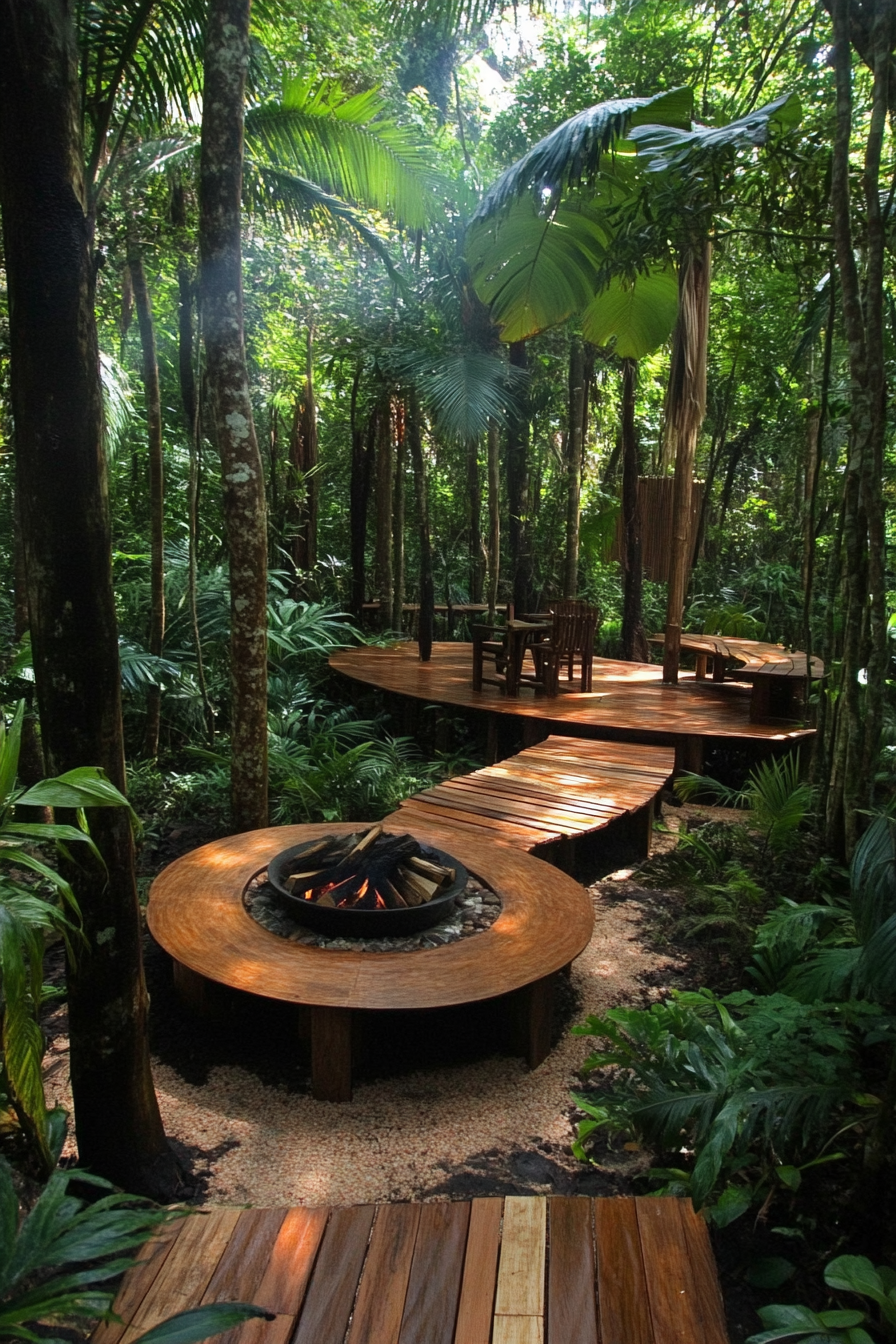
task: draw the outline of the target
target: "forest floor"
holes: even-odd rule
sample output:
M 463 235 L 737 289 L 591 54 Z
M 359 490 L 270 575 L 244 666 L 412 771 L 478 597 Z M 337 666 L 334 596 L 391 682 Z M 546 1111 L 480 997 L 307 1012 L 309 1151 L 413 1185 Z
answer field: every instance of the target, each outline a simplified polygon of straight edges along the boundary
M 478 1195 L 535 1194 L 615 1195 L 647 1192 L 650 1186 L 637 1179 L 649 1165 L 651 1155 L 621 1141 L 598 1144 L 593 1165 L 580 1164 L 570 1152 L 577 1116 L 571 1094 L 592 1043 L 568 1031 L 573 1024 L 616 1005 L 645 1006 L 673 990 L 709 985 L 721 993 L 735 986 L 737 972 L 716 949 L 675 935 L 684 900 L 682 893 L 641 886 L 637 869 L 623 869 L 589 886 L 595 913 L 594 935 L 557 996 L 553 1051 L 539 1069 L 530 1073 L 522 1060 L 483 1050 L 481 1025 L 458 1010 L 393 1020 L 374 1053 L 371 1072 L 356 1079 L 352 1104 L 338 1107 L 310 1097 L 308 1066 L 299 1049 L 293 1007 L 238 995 L 221 1021 L 200 1023 L 185 1012 L 174 995 L 167 958 L 147 935 L 146 966 L 152 999 L 151 1038 L 155 1082 L 166 1131 L 187 1168 L 183 1196 L 188 1203 L 274 1205 L 466 1198 Z M 45 1024 L 50 1040 L 45 1062 L 48 1100 L 69 1106 L 66 1013 L 63 1004 L 50 1013 Z M 688 806 L 665 809 L 663 828 L 655 834 L 655 854 L 673 846 L 679 824 L 744 816 L 719 807 Z M 189 829 L 169 837 L 148 860 L 155 870 L 206 839 Z M 749 1323 L 731 1326 L 734 1341 L 756 1328 L 756 1316 L 734 1308 Z

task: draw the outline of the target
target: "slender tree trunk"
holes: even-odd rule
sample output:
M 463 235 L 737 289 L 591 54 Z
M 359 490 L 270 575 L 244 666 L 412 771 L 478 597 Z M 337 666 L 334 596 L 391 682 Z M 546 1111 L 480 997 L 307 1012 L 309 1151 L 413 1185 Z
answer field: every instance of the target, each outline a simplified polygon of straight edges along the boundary
M 564 577 L 564 593 L 567 598 L 575 598 L 577 594 L 578 572 L 581 486 L 586 406 L 586 386 L 584 349 L 581 340 L 574 337 L 570 347 L 568 414 L 566 445 L 566 521 Z
M 434 583 L 425 462 L 422 441 L 420 412 L 416 397 L 412 392 L 408 409 L 407 426 L 408 443 L 414 477 L 418 526 L 420 563 L 418 640 L 419 654 L 422 662 L 430 662 L 433 642 L 434 612 Z
M 385 631 L 389 628 L 392 612 L 394 578 L 392 558 L 392 498 L 394 463 L 390 403 L 388 397 L 384 396 L 380 398 L 377 419 L 375 497 L 376 536 L 375 543 L 375 561 L 377 594 L 379 601 L 380 628 Z
M 249 0 L 210 0 L 205 52 L 200 178 L 200 245 L 202 304 L 207 376 L 212 397 L 224 489 L 224 514 L 230 566 L 231 670 L 231 804 L 233 825 L 239 831 L 266 826 L 268 815 L 267 744 L 267 547 L 263 471 L 253 420 L 244 345 L 240 224 L 245 79 L 249 52 Z
M 532 601 L 532 561 L 530 541 L 529 423 L 527 408 L 512 417 L 507 436 L 507 469 L 509 521 L 508 525 L 513 599 L 516 610 L 523 612 L 529 609 Z M 527 354 L 525 342 L 513 342 L 509 348 L 509 359 L 512 366 L 524 371 L 527 366 Z
M 844 484 L 844 536 L 847 583 L 840 690 L 826 813 L 826 838 L 835 851 L 850 856 L 858 837 L 860 812 L 871 805 L 882 723 L 887 654 L 884 507 L 882 488 L 887 395 L 883 334 L 885 231 L 880 194 L 881 157 L 890 97 L 891 56 L 896 40 L 896 7 L 891 0 L 881 0 L 873 7 L 869 49 L 862 53 L 873 69 L 872 105 L 865 152 L 863 187 L 866 234 L 863 251 L 865 274 L 860 278 L 852 231 L 849 171 L 852 124 L 852 58 L 847 0 L 836 0 L 832 7 L 834 22 L 834 63 L 837 95 L 831 193 L 835 244 L 851 378 L 849 449 Z M 868 682 L 862 689 L 857 678 L 864 667 Z
M 125 787 L 117 632 L 111 573 L 111 547 L 98 347 L 93 305 L 93 262 L 86 208 L 76 44 L 70 6 L 61 0 L 0 1 L 0 199 L 9 300 L 10 372 L 16 431 L 16 457 L 36 683 L 48 769 L 54 774 L 87 764 L 101 766 L 120 789 Z M 147 998 L 141 963 L 141 924 L 136 892 L 130 824 L 122 809 L 92 811 L 88 818 L 106 869 L 78 867 L 70 873 L 82 911 L 87 944 L 68 974 L 72 1080 L 79 1160 L 125 1188 L 167 1200 L 173 1196 L 178 1171 L 165 1137 L 152 1084 L 147 1041 Z
M 488 505 L 489 527 L 487 592 L 488 612 L 488 622 L 494 622 L 496 613 L 500 572 L 500 496 L 499 463 L 500 433 L 496 420 L 490 420 L 488 430 L 487 445 Z
M 483 581 L 483 554 L 481 520 L 482 502 L 478 439 L 471 439 L 466 445 L 468 524 L 469 583 L 470 601 L 474 603 L 482 603 Z
M 164 468 L 160 385 L 153 316 L 140 249 L 134 240 L 128 240 L 128 259 L 141 343 L 143 380 L 147 419 L 150 532 L 150 618 L 149 651 L 154 657 L 162 657 L 165 631 L 164 500 Z M 147 713 L 144 731 L 144 754 L 152 760 L 158 756 L 161 701 L 161 686 L 153 683 L 147 691 Z
M 639 500 L 640 457 L 635 420 L 635 392 L 637 365 L 634 359 L 623 359 L 622 429 L 622 455 L 623 461 L 622 506 L 624 546 L 624 588 L 622 632 L 623 658 L 630 661 L 649 662 L 649 656 L 642 614 L 643 571 L 642 554 L 641 519 Z
M 711 245 L 707 243 L 693 249 L 683 259 L 679 273 L 679 314 L 674 335 L 667 408 L 667 422 L 676 452 L 673 500 L 672 553 L 670 559 L 663 669 L 663 682 L 677 683 L 680 657 L 680 644 L 684 605 L 692 558 L 691 514 L 694 464 L 698 434 L 704 417 L 706 398 L 706 371 L 711 261 Z
M 360 364 L 355 371 L 351 392 L 350 415 L 352 446 L 349 511 L 350 531 L 351 594 L 350 607 L 356 620 L 361 624 L 365 595 L 365 578 L 367 519 L 376 436 L 376 411 L 371 412 L 365 429 L 359 424 L 357 403 L 361 374 Z
M 393 573 L 394 577 L 391 625 L 394 630 L 401 631 L 403 627 L 403 612 L 405 581 L 405 495 L 404 484 L 406 449 L 404 410 L 403 403 L 397 400 L 394 404 L 395 443 L 395 466 L 393 484 L 392 515 L 392 529 Z
M 317 558 L 317 535 L 319 504 L 319 488 L 316 468 L 318 464 L 318 439 L 316 406 L 313 377 L 313 328 L 309 325 L 306 330 L 306 378 L 301 398 L 296 404 L 293 429 L 290 443 L 292 468 L 294 473 L 293 489 L 296 506 L 293 511 L 295 531 L 292 548 L 293 561 L 297 571 L 307 574 L 314 568 Z

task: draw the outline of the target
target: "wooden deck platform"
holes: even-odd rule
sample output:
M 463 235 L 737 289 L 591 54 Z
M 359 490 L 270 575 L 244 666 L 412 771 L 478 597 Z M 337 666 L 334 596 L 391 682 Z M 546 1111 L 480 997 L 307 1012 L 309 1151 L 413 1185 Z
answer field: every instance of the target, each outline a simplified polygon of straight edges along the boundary
M 599 659 L 593 661 L 593 691 L 584 693 L 567 689 L 569 683 L 561 677 L 559 696 L 547 698 L 525 693 L 515 698 L 503 697 L 496 688 L 472 689 L 472 647 L 469 643 L 434 643 L 431 662 L 421 664 L 415 643 L 404 643 L 392 648 L 366 647 L 341 650 L 330 656 L 330 667 L 353 679 L 405 697 L 523 719 L 531 728 L 595 738 L 672 745 L 676 748 L 676 769 L 702 771 L 704 744 L 715 739 L 736 739 L 755 746 L 795 743 L 813 736 L 815 730 L 798 724 L 752 722 L 750 716 L 750 688 L 734 682 L 716 683 L 685 675 L 676 687 L 662 684 L 660 666 Z
M 639 857 L 645 857 L 649 849 L 655 799 L 672 774 L 675 762 L 672 748 L 551 736 L 541 743 L 490 767 L 444 782 L 405 800 L 384 824 L 412 831 L 436 825 L 539 854 L 568 870 L 572 867 L 573 844 L 628 818 L 632 821 Z
M 141 1263 L 127 1273 L 114 1305 L 122 1323 L 103 1323 L 93 1335 L 93 1344 L 128 1344 L 176 1311 L 215 1301 L 253 1301 L 274 1315 L 271 1321 L 254 1320 L 219 1338 L 227 1344 L 599 1344 L 727 1344 L 723 1307 L 705 1224 L 686 1201 L 667 1198 L 614 1199 L 510 1197 L 449 1203 L 397 1204 L 343 1208 L 215 1209 L 176 1221 L 147 1244 Z

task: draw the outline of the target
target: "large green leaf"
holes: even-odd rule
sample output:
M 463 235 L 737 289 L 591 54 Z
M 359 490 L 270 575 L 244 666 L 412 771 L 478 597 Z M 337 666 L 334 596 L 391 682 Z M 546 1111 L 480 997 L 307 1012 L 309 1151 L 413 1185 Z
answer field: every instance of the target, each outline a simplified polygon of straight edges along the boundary
M 682 130 L 667 124 L 633 126 L 628 137 L 637 147 L 638 155 L 647 158 L 650 171 L 661 171 L 673 167 L 679 167 L 725 150 L 765 145 L 773 135 L 784 133 L 798 124 L 801 118 L 801 107 L 797 94 L 786 94 L 761 108 L 718 128 L 700 126 L 689 130 Z
M 192 1344 L 231 1329 L 245 1321 L 255 1317 L 274 1319 L 272 1314 L 255 1305 L 238 1302 L 209 1304 L 180 1313 L 136 1338 L 133 1344 Z
M 615 353 L 622 358 L 640 359 L 657 349 L 668 340 L 674 325 L 678 308 L 678 282 L 675 268 L 668 266 L 639 274 L 633 282 L 621 277 L 612 279 L 607 287 L 595 296 L 582 315 L 582 330 L 585 337 L 597 346 L 604 346 L 615 340 Z
M 468 351 L 436 359 L 430 355 L 408 354 L 395 360 L 395 366 L 400 376 L 414 384 L 422 401 L 432 416 L 440 433 L 464 441 L 476 438 L 487 431 L 490 418 L 505 424 L 509 411 L 516 406 L 519 393 L 529 380 L 525 373 L 508 365 L 499 355 Z
M 501 339 L 506 342 L 520 341 L 562 321 L 587 306 L 600 285 L 608 260 L 609 231 L 594 205 L 577 196 L 563 200 L 556 209 L 546 213 L 537 208 L 532 196 L 521 196 L 496 220 L 481 219 L 470 227 L 467 239 L 467 257 L 478 296 L 491 307 L 492 318 L 501 329 Z M 600 193 L 606 202 L 623 193 L 608 182 Z
M 24 701 L 20 701 L 8 731 L 2 717 L 0 717 L 0 809 L 6 809 L 11 798 L 15 785 L 19 758 L 22 726 L 25 706 Z
M 631 127 L 647 122 L 674 127 L 689 127 L 693 96 L 689 89 L 677 89 L 649 98 L 612 99 L 587 109 L 569 119 L 540 141 L 502 175 L 486 195 L 473 218 L 475 222 L 497 214 L 524 192 L 533 191 L 539 199 L 544 192 L 556 194 L 597 174 L 605 155 L 612 149 L 627 149 L 619 144 Z

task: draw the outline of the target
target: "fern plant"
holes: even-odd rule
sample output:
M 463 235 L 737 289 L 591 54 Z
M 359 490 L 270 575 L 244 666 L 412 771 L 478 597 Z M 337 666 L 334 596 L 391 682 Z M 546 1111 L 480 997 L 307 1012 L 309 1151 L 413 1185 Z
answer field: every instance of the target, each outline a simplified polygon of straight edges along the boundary
M 584 1072 L 612 1068 L 607 1089 L 597 1094 L 573 1094 L 587 1118 L 579 1124 L 573 1151 L 587 1161 L 586 1142 L 598 1131 L 633 1134 L 654 1149 L 677 1157 L 679 1166 L 656 1174 L 689 1191 L 697 1209 L 706 1205 L 717 1223 L 729 1221 L 777 1183 L 794 1184 L 794 1172 L 835 1155 L 816 1152 L 831 1130 L 833 1116 L 855 1101 L 861 1085 L 856 1055 L 863 1028 L 881 1015 L 871 1005 L 802 1004 L 782 993 L 760 998 L 744 990 L 721 999 L 708 990 L 688 993 L 673 992 L 668 1000 L 645 1009 L 615 1008 L 573 1029 L 575 1034 L 601 1038 L 601 1044 L 585 1063 Z
M 776 854 L 784 853 L 793 843 L 796 833 L 812 814 L 815 796 L 812 786 L 799 778 L 799 760 L 795 754 L 780 758 L 772 758 L 762 763 L 751 772 L 742 790 L 733 790 L 706 776 L 686 774 L 674 782 L 675 793 L 686 802 L 698 795 L 710 795 L 725 806 L 750 809 L 750 824 L 763 834 L 764 846 Z

